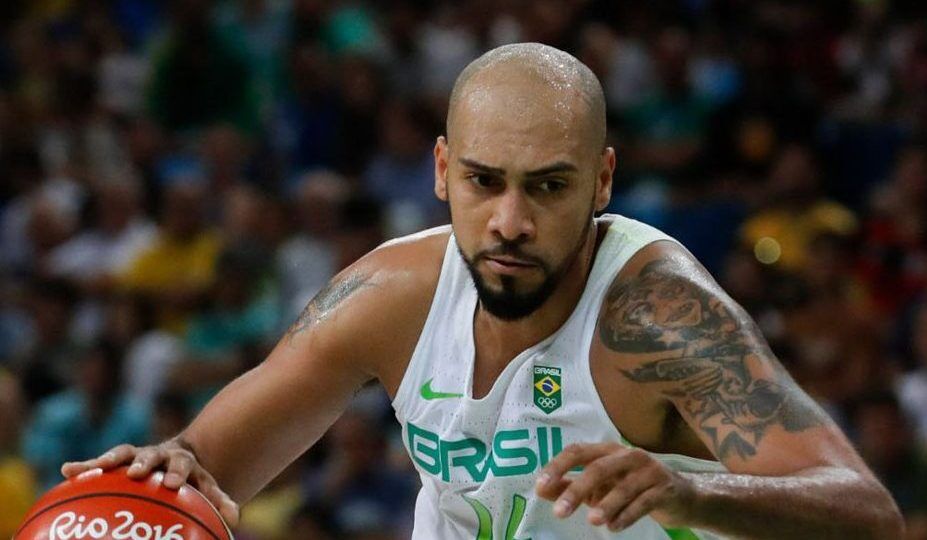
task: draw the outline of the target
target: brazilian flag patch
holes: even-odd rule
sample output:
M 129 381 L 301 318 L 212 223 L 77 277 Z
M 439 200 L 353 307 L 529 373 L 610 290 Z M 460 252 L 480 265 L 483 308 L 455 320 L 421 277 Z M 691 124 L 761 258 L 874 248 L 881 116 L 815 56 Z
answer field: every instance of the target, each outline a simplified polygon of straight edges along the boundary
M 562 388 L 561 369 L 556 367 L 534 366 L 533 370 L 534 384 L 533 392 L 535 405 L 548 415 L 562 405 Z

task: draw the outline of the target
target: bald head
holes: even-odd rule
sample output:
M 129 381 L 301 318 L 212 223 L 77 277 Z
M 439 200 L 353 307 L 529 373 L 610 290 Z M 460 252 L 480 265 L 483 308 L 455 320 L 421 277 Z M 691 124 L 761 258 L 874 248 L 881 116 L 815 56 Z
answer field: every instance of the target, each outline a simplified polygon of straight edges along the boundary
M 605 147 L 606 115 L 604 93 L 598 80 L 591 70 L 576 58 L 558 49 L 538 43 L 520 43 L 498 47 L 487 52 L 469 64 L 457 78 L 450 97 L 446 127 L 449 141 L 453 141 L 460 119 L 477 108 L 486 95 L 505 89 L 529 98 L 532 114 L 545 113 L 557 118 L 560 123 L 578 124 L 569 127 L 580 130 L 588 144 L 599 150 Z M 511 114 L 519 114 L 520 110 L 517 103 L 512 103 Z

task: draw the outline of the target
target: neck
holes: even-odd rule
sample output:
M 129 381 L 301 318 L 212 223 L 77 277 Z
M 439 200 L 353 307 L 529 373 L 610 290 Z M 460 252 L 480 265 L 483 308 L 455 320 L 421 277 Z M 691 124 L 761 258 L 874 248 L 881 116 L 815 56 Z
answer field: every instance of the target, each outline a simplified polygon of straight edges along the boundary
M 506 362 L 525 349 L 541 341 L 552 334 L 564 324 L 574 310 L 584 290 L 588 276 L 591 270 L 597 248 L 607 229 L 607 224 L 594 222 L 586 236 L 584 243 L 574 261 L 560 280 L 559 285 L 543 305 L 527 317 L 513 321 L 501 320 L 479 307 L 474 318 L 474 332 L 478 350 L 483 352 L 484 357 L 499 359 Z

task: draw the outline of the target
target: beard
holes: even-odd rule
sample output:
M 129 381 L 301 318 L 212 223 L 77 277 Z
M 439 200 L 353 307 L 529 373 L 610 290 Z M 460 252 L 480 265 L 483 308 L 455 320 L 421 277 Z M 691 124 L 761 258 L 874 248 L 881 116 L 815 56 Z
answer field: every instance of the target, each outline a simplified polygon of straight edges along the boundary
M 481 307 L 495 317 L 507 321 L 512 321 L 524 318 L 533 313 L 545 303 L 557 288 L 566 273 L 575 262 L 584 244 L 593 222 L 592 215 L 594 210 L 590 210 L 583 231 L 575 245 L 561 265 L 552 269 L 545 261 L 524 253 L 520 250 L 520 242 L 502 242 L 493 248 L 479 252 L 472 259 L 467 257 L 458 245 L 458 250 L 467 267 L 477 292 Z M 494 290 L 488 286 L 476 267 L 481 260 L 487 257 L 500 255 L 511 256 L 535 264 L 544 277 L 540 285 L 531 290 L 521 292 L 517 291 L 517 278 L 507 275 L 500 276 L 501 290 Z

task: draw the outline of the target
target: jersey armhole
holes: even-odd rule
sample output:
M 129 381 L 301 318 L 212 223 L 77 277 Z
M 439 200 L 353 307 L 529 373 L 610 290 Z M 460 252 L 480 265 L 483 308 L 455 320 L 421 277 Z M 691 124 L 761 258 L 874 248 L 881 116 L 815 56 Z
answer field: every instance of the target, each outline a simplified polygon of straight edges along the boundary
M 442 293 L 447 287 L 447 282 L 451 277 L 450 267 L 456 246 L 453 235 L 450 233 L 435 291 L 430 305 L 428 314 L 412 353 L 407 364 L 406 368 L 391 404 L 398 417 L 404 411 L 404 407 L 411 397 L 409 392 L 414 392 L 413 383 L 409 380 L 419 380 L 417 376 L 423 369 L 422 350 L 428 345 L 424 342 L 432 335 L 431 330 L 435 325 L 440 314 L 437 308 L 440 304 Z

